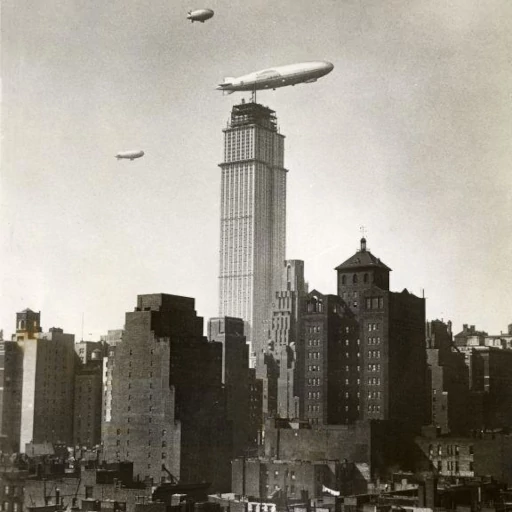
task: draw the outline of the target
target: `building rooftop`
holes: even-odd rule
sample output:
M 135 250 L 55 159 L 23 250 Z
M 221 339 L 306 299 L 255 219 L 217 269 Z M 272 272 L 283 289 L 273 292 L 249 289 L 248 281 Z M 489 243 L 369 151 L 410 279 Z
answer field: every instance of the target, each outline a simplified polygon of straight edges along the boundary
M 361 242 L 361 249 L 352 256 L 335 268 L 335 270 L 363 268 L 374 267 L 378 267 L 391 271 L 393 270 L 383 263 L 380 259 L 374 256 L 371 252 L 366 249 L 366 239 L 362 237 Z
M 241 104 L 233 106 L 230 122 L 228 124 L 228 128 L 235 128 L 255 124 L 276 132 L 278 131 L 276 114 L 273 110 L 260 104 L 253 102 L 246 103 L 242 102 Z

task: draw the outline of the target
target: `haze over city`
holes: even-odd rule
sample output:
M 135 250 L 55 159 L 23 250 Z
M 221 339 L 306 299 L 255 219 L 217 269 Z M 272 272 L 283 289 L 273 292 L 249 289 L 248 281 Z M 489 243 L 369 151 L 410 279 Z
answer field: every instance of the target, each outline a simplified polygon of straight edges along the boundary
M 310 286 L 326 293 L 336 293 L 335 267 L 359 248 L 360 226 L 365 226 L 369 249 L 392 269 L 391 290 L 407 289 L 419 296 L 425 288 L 427 318 L 451 319 L 457 332 L 464 321 L 493 333 L 506 329 L 512 309 L 510 255 L 512 128 L 509 118 L 512 28 L 512 7 L 507 0 L 441 2 L 357 0 L 353 1 L 209 2 L 216 16 L 206 24 L 190 24 L 185 18 L 191 2 L 114 0 L 108 3 L 53 0 L 37 5 L 26 0 L 8 0 L 2 4 L 2 271 L 0 325 L 8 336 L 14 329 L 14 313 L 27 307 L 40 312 L 44 329 L 57 325 L 80 339 L 84 317 L 84 338 L 91 339 L 124 325 L 124 313 L 133 309 L 137 294 L 162 292 L 195 297 L 197 313 L 205 318 L 218 315 L 220 161 L 222 157 L 224 128 L 232 106 L 249 94 L 224 96 L 214 88 L 227 76 L 237 76 L 265 67 L 323 58 L 335 64 L 334 71 L 317 83 L 258 93 L 258 102 L 275 109 L 285 141 L 285 167 L 289 169 L 287 201 L 287 258 L 302 259 Z M 142 148 L 146 155 L 139 161 L 116 161 L 117 151 Z

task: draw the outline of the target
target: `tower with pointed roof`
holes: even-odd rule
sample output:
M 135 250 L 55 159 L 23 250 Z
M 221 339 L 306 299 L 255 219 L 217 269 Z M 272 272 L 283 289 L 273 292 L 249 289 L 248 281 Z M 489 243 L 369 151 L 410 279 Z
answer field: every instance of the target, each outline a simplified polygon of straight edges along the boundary
M 405 289 L 399 293 L 390 291 L 390 268 L 368 250 L 366 239 L 362 237 L 359 250 L 336 268 L 338 294 L 353 317 L 358 331 L 356 336 L 347 336 L 346 343 L 356 343 L 359 347 L 356 358 L 341 363 L 350 368 L 357 383 L 357 400 L 359 411 L 358 419 L 394 420 L 405 421 L 416 427 L 423 425 L 426 419 L 426 381 L 427 371 L 425 345 L 425 300 L 410 293 Z

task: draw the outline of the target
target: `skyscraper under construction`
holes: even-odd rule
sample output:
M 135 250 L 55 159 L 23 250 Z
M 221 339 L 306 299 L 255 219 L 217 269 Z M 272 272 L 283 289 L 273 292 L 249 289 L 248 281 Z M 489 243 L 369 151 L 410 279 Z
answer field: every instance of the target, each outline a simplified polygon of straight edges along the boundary
M 284 166 L 284 136 L 279 133 L 275 112 L 268 108 L 255 102 L 242 103 L 233 107 L 230 120 L 224 130 L 224 161 L 220 165 L 222 171 L 221 188 L 221 216 L 219 298 L 219 316 L 239 317 L 244 320 L 245 334 L 255 353 L 260 353 L 266 347 L 270 325 L 271 307 L 274 291 L 280 289 L 281 270 L 285 257 L 286 227 L 286 170 Z

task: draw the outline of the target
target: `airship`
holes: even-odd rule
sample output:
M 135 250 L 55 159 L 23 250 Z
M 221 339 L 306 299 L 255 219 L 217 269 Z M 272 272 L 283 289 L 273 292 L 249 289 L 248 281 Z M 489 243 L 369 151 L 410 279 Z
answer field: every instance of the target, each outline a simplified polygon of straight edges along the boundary
M 311 83 L 331 72 L 334 67 L 332 63 L 325 61 L 315 61 L 287 65 L 254 72 L 236 78 L 232 77 L 225 78 L 223 83 L 219 84 L 217 88 L 230 94 L 236 91 L 252 91 L 268 89 L 274 89 L 300 83 Z
M 203 23 L 207 20 L 213 17 L 214 13 L 214 11 L 210 9 L 200 9 L 192 11 L 188 11 L 187 19 L 191 20 L 192 24 L 194 21 L 198 21 L 202 23 Z
M 138 151 L 128 151 L 120 152 L 115 155 L 117 159 L 126 159 L 133 160 L 141 157 L 144 156 L 144 151 L 140 150 Z

